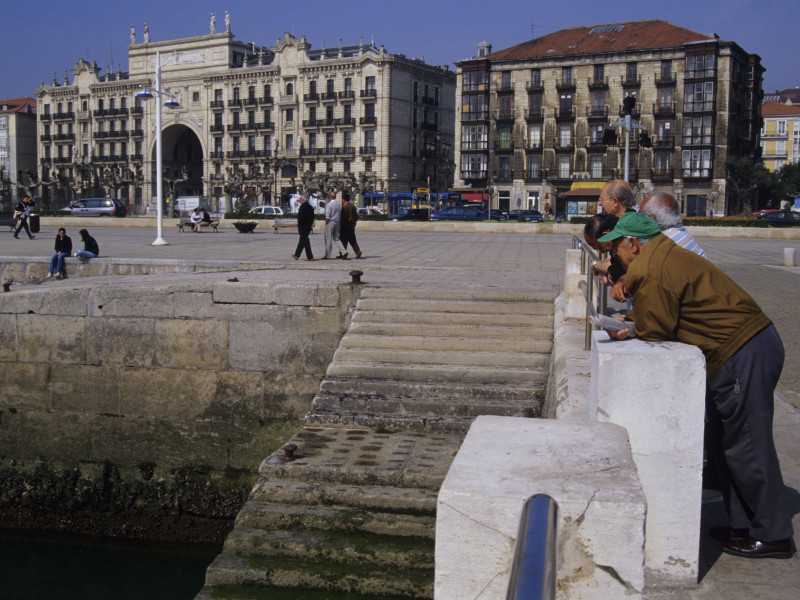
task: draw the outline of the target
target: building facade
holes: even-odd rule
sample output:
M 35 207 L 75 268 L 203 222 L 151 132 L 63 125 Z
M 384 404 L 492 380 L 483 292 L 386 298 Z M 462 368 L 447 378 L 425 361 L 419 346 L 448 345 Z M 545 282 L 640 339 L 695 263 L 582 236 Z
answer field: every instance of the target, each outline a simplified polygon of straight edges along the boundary
M 635 97 L 632 119 L 646 129 L 632 131 L 629 140 L 629 180 L 640 198 L 653 191 L 668 191 L 681 201 L 683 215 L 736 214 L 742 209 L 726 192 L 726 158 L 731 155 L 755 156 L 759 143 L 759 112 L 763 71 L 758 55 L 748 54 L 733 42 L 681 28 L 660 20 L 569 28 L 493 53 L 487 43 L 479 45 L 477 57 L 457 63 L 457 185 L 489 190 L 494 208 L 544 208 L 548 203 L 556 216 L 567 217 L 596 212 L 596 199 L 574 188 L 599 188 L 603 181 L 624 177 L 626 128 L 620 126 L 625 98 Z M 643 130 L 653 145 L 639 143 Z M 609 128 L 617 134 L 614 141 L 606 134 Z
M 22 194 L 18 192 L 18 186 L 26 183 L 27 179 L 23 177 L 23 181 L 18 180 L 20 172 L 36 171 L 36 101 L 32 98 L 25 97 L 4 100 L 0 100 L 0 203 L 7 209 Z
M 208 35 L 152 43 L 148 34 L 138 43 L 132 30 L 127 72 L 101 69 L 80 59 L 61 85 L 55 81 L 38 89 L 40 170 L 44 180 L 58 182 L 47 190 L 64 198 L 87 193 L 87 185 L 96 184 L 128 200 L 133 212 L 140 213 L 156 198 L 156 102 L 136 96 L 144 86 L 154 85 L 157 52 L 161 61 L 162 87 L 179 106 L 162 109 L 164 196 L 201 195 L 220 202 L 235 170 L 243 178 L 245 191 L 252 203 L 286 202 L 300 175 L 306 170 L 375 175 L 387 191 L 407 191 L 424 183 L 436 171 L 442 148 L 452 147 L 455 118 L 455 72 L 376 47 L 373 43 L 313 50 L 308 42 L 287 33 L 269 48 L 235 40 L 230 31 L 216 34 L 213 22 Z
M 786 163 L 796 163 L 800 161 L 800 105 L 795 105 L 769 101 L 762 104 L 761 110 L 762 118 L 761 143 L 763 164 L 769 170 L 773 172 L 780 170 Z

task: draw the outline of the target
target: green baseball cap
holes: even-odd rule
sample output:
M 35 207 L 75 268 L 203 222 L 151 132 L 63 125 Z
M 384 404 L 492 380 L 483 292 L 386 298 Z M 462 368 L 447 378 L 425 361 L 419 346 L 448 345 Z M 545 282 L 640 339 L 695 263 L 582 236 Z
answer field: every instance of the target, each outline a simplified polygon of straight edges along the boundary
M 612 241 L 621 237 L 633 237 L 649 239 L 658 235 L 661 231 L 655 220 L 648 216 L 637 212 L 627 212 L 620 218 L 612 231 L 599 238 L 598 241 L 603 242 Z

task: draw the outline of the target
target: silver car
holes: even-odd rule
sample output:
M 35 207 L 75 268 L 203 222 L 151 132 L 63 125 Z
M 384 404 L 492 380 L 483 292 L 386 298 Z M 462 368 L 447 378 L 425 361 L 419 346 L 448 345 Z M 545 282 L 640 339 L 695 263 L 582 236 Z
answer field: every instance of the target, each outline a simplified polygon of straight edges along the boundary
M 122 217 L 126 216 L 126 206 L 119 200 L 107 198 L 87 198 L 73 201 L 70 205 L 60 210 L 69 212 L 74 216 L 85 216 L 90 217 L 113 216 Z

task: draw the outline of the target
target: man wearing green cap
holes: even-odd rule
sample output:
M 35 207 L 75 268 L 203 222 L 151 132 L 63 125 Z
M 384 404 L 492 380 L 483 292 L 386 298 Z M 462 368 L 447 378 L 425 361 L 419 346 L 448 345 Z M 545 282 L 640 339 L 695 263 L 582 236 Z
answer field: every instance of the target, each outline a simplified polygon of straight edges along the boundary
M 709 458 L 715 466 L 730 519 L 731 531 L 722 549 L 727 553 L 748 558 L 789 558 L 793 555 L 791 511 L 772 437 L 773 395 L 784 361 L 784 348 L 775 327 L 753 299 L 731 279 L 709 261 L 677 245 L 661 232 L 654 219 L 639 213 L 625 213 L 612 231 L 598 241 L 614 241 L 614 250 L 627 270 L 626 286 L 634 307 L 628 316 L 633 318 L 637 336 L 647 341 L 675 340 L 698 346 L 705 355 L 707 378 L 706 403 L 706 443 Z M 608 331 L 610 337 L 621 340 L 628 336 L 628 329 L 617 332 Z

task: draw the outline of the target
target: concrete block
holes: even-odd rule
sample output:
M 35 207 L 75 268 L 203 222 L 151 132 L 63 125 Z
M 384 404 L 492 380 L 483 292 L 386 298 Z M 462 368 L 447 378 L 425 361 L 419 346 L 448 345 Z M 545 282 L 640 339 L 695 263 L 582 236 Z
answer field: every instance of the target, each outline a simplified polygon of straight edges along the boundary
M 339 293 L 337 287 L 332 285 L 322 286 L 280 285 L 275 287 L 274 292 L 275 301 L 279 304 L 287 306 L 301 306 L 330 307 L 337 306 L 339 299 Z
M 559 597 L 574 599 L 612 599 L 638 597 L 644 586 L 644 520 L 646 508 L 624 428 L 602 423 L 567 423 L 549 420 L 480 416 L 472 425 L 440 489 L 437 505 L 435 600 L 504 599 L 509 581 L 512 555 L 524 501 L 535 493 L 549 494 L 559 505 L 558 570 Z
M 16 349 L 17 345 L 16 340 L 16 315 L 12 314 L 0 314 L 0 361 L 14 361 L 16 358 Z
M 13 409 L 24 406 L 37 408 L 41 410 L 50 409 L 50 372 L 51 368 L 49 363 L 11 362 L 0 362 L 0 379 L 3 383 L 0 387 L 0 406 Z M 0 428 L 6 424 L 0 420 Z
M 173 294 L 174 316 L 178 318 L 215 318 L 219 317 L 219 307 L 213 302 L 213 298 L 211 292 L 177 292 Z
M 59 315 L 18 314 L 17 319 L 17 351 L 19 360 L 25 362 L 65 363 L 70 364 L 85 363 L 85 342 L 84 319 L 80 317 Z
M 45 290 L 41 289 L 18 290 L 9 294 L 0 294 L 0 313 L 23 313 L 44 315 L 83 316 L 87 313 L 87 292 L 83 290 L 61 289 Z
M 568 318 L 585 318 L 586 312 L 586 301 L 583 292 L 578 285 L 580 281 L 585 281 L 586 275 L 581 273 L 582 251 L 579 249 L 571 249 L 566 251 L 565 280 L 564 291 L 566 295 L 566 305 L 565 316 Z
M 117 367 L 86 365 L 55 365 L 51 371 L 51 404 L 54 411 L 67 411 L 110 414 L 119 414 L 119 388 L 120 384 L 119 371 Z M 91 385 L 86 384 L 91 381 Z
M 175 319 L 158 319 L 155 324 L 155 335 L 153 341 L 156 363 L 161 366 L 169 367 L 214 369 L 228 366 L 228 324 L 223 321 Z
M 213 287 L 213 302 L 221 304 L 276 304 L 275 291 L 274 285 L 269 283 L 229 282 L 217 282 Z
M 699 568 L 699 547 L 705 394 L 705 359 L 697 347 L 676 342 L 647 342 L 635 339 L 618 342 L 610 340 L 605 332 L 594 332 L 592 343 L 592 371 L 589 395 L 589 419 L 618 424 L 627 429 L 634 459 L 648 504 L 646 528 L 646 565 L 648 586 L 693 586 L 697 584 Z
M 98 317 L 134 317 L 167 318 L 173 317 L 173 296 L 160 290 L 153 291 L 147 284 L 126 288 L 110 288 L 106 290 L 93 290 L 88 299 L 88 315 Z
M 130 317 L 126 318 L 98 318 L 93 317 L 85 319 L 87 344 L 86 353 L 86 364 L 126 366 L 132 365 L 147 366 L 153 365 L 154 351 L 155 319 Z

